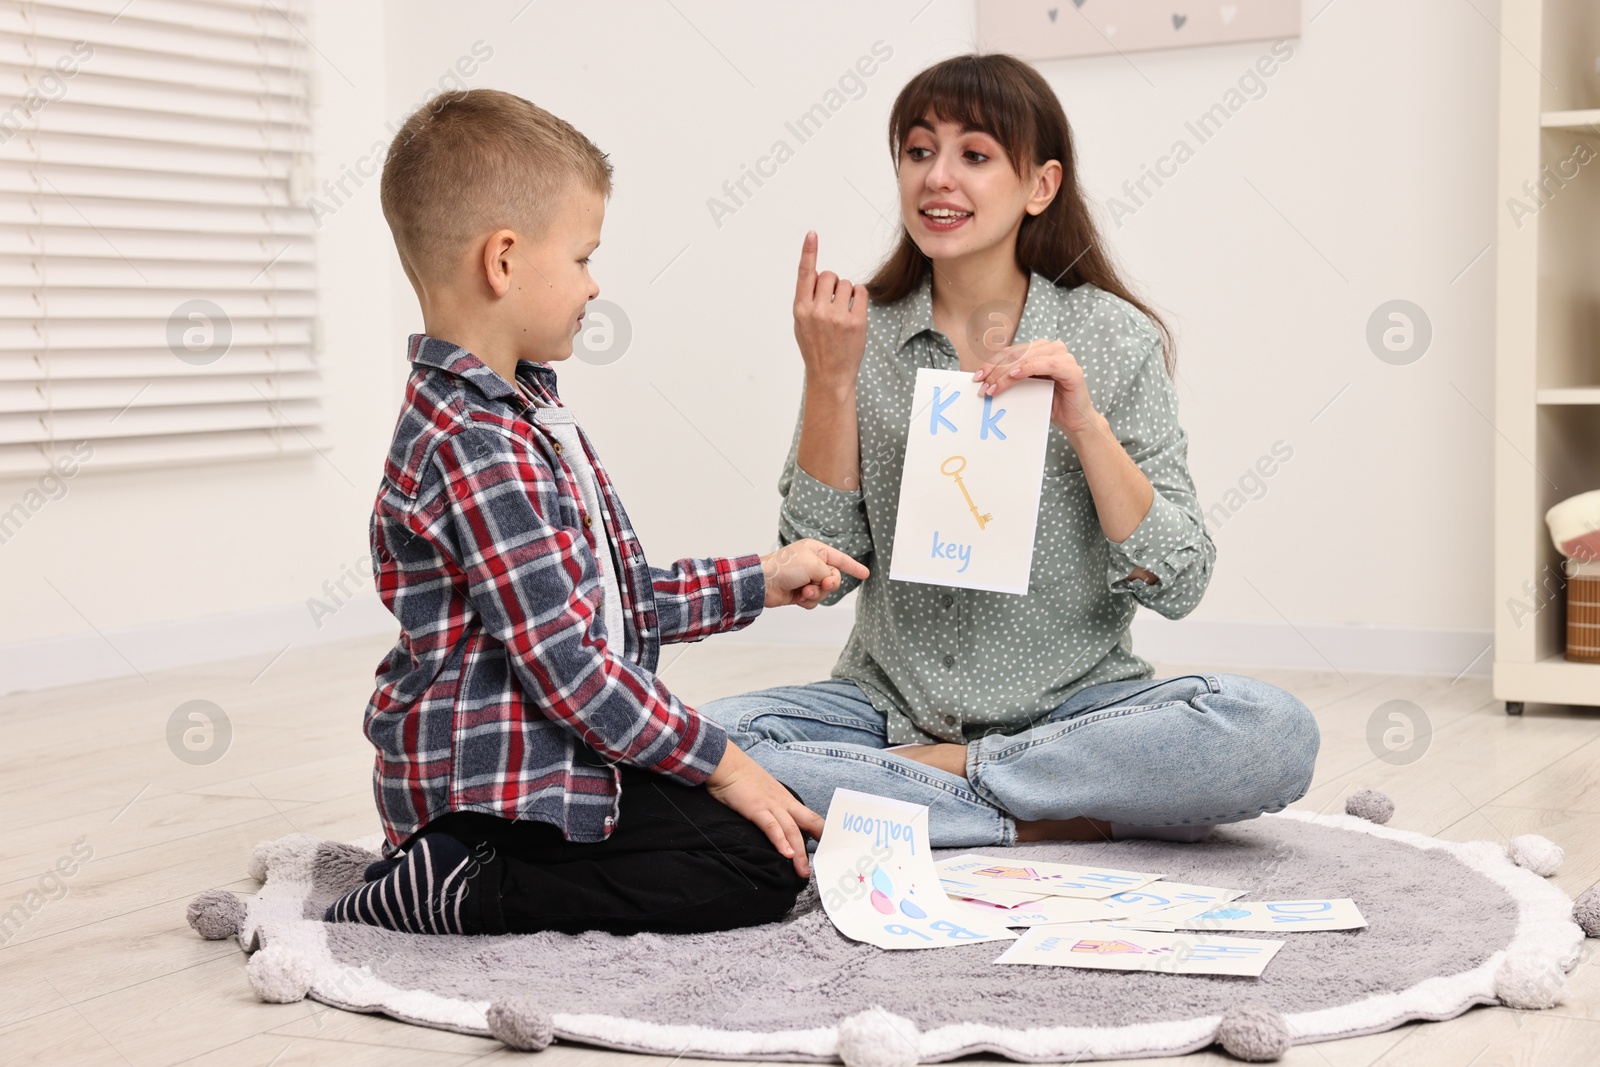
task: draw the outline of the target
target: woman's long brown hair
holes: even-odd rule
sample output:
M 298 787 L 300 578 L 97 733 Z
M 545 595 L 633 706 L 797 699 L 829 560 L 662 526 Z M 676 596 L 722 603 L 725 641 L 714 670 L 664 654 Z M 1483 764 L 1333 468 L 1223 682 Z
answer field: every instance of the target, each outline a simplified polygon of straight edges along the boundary
M 1129 302 L 1155 324 L 1161 337 L 1165 365 L 1170 377 L 1175 367 L 1174 342 L 1165 322 L 1127 287 L 1119 275 L 1095 226 L 1077 178 L 1077 166 L 1070 126 L 1057 96 L 1031 65 L 1007 54 L 970 54 L 949 58 L 917 74 L 900 92 L 891 111 L 888 140 L 897 171 L 911 125 L 931 112 L 936 118 L 987 132 L 999 142 L 1017 174 L 1022 174 L 1021 159 L 1036 165 L 1053 159 L 1062 163 L 1062 184 L 1051 204 L 1037 216 L 1023 216 L 1016 244 L 1017 265 L 1026 273 L 1036 272 L 1067 289 L 1088 282 Z M 866 285 L 871 298 L 882 303 L 898 301 L 920 286 L 931 265 L 903 226 L 897 245 Z

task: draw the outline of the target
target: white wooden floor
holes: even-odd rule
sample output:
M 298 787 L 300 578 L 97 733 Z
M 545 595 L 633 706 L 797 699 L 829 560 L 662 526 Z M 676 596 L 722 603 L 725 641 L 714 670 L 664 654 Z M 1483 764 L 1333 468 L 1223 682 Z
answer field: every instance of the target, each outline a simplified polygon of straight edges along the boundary
M 0 951 L 0 1064 L 73 1064 L 366 1065 L 507 1063 L 524 1059 L 495 1043 L 327 1009 L 312 1002 L 279 1006 L 255 1000 L 234 942 L 203 942 L 184 923 L 185 906 L 199 891 L 216 886 L 247 894 L 257 887 L 243 872 L 254 843 L 296 830 L 345 840 L 375 831 L 368 746 L 359 727 L 373 672 L 387 641 L 364 640 L 242 661 L 0 698 L 0 910 L 21 900 L 26 918 Z M 1324 736 L 1315 787 L 1298 807 L 1335 811 L 1357 787 L 1383 788 L 1397 801 L 1393 825 L 1453 839 L 1506 839 L 1525 831 L 1548 835 L 1568 852 L 1557 883 L 1573 896 L 1600 878 L 1600 711 L 1530 705 L 1522 719 L 1506 717 L 1483 679 L 1242 670 L 1291 689 L 1317 711 Z M 1564 1004 L 1543 1013 L 1481 1007 L 1451 1022 L 1406 1026 L 1383 1035 L 1293 1048 L 1284 1063 L 1316 1067 L 1600 1063 L 1600 969 L 1585 952 Z M 690 704 L 751 688 L 821 679 L 834 659 L 830 650 L 711 643 L 667 649 L 665 677 Z M 1431 718 L 1434 732 L 1427 755 L 1404 767 L 1378 762 L 1365 739 L 1370 714 L 1389 699 L 1411 700 Z M 181 762 L 167 745 L 167 721 L 179 704 L 199 698 L 220 706 L 233 727 L 226 755 L 203 767 Z M 538 1056 L 547 1067 L 646 1067 L 652 1060 L 557 1045 Z M 70 877 L 27 896 L 74 846 L 94 856 Z M 1203 1053 L 1162 1063 L 1233 1063 L 1221 1054 Z M 1161 676 L 1185 669 L 1163 663 Z

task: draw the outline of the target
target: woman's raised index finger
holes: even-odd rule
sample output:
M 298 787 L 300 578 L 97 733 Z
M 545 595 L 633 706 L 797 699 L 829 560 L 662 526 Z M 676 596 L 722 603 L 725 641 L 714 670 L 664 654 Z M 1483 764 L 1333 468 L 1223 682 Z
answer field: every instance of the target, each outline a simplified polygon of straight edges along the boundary
M 815 231 L 808 231 L 803 241 L 799 265 L 797 283 L 797 296 L 809 299 L 813 296 L 816 281 L 817 235 Z

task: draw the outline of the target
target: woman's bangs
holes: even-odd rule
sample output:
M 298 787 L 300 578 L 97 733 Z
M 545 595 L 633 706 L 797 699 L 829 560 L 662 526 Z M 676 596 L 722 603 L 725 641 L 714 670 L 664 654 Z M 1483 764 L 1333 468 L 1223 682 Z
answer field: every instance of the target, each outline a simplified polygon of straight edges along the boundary
M 892 146 L 897 161 L 915 122 L 930 114 L 938 121 L 955 123 L 965 129 L 981 131 L 995 138 L 1005 151 L 1014 168 L 1025 158 L 1022 117 L 1012 112 L 1021 97 L 988 73 L 974 65 L 945 64 L 929 70 L 908 87 L 897 104 L 891 129 L 896 143 Z

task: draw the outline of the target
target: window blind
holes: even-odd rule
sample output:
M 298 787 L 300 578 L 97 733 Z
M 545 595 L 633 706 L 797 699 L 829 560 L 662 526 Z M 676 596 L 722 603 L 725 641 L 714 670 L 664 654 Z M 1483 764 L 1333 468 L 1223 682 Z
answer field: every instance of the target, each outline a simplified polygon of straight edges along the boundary
M 0 0 L 0 475 L 33 472 L 88 441 L 94 468 L 264 457 L 322 448 L 320 380 L 315 342 L 315 227 L 305 204 L 310 169 L 309 44 L 304 0 Z

